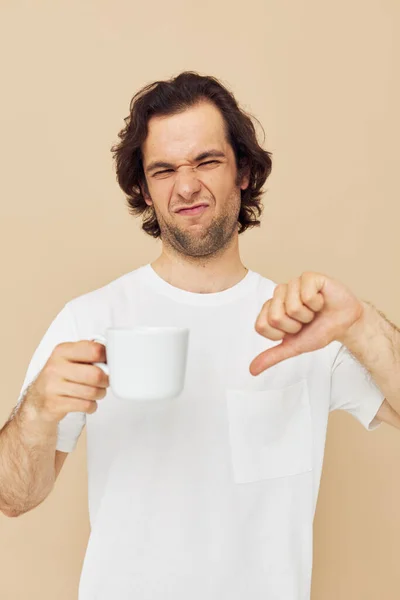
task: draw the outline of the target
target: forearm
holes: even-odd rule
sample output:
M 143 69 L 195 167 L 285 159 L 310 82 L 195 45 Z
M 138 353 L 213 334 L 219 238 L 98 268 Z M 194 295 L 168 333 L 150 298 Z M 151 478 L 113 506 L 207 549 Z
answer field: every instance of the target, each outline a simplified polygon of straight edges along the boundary
M 55 453 L 57 437 L 57 423 L 45 421 L 39 418 L 35 409 L 25 398 L 16 414 L 4 426 L 0 431 L 0 509 L 10 516 L 20 514 L 28 511 L 40 504 L 48 495 L 54 485 L 55 477 Z
M 363 301 L 364 310 L 361 318 L 348 331 L 341 341 L 361 364 L 365 366 L 393 409 L 400 415 L 400 330 L 370 303 Z

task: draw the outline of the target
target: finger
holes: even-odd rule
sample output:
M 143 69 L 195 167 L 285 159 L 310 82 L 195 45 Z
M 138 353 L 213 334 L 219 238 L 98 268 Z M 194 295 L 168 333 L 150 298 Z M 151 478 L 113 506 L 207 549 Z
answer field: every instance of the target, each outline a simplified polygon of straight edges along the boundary
M 88 400 L 93 401 L 101 399 L 105 397 L 108 391 L 104 388 L 101 388 L 85 385 L 80 384 L 68 381 L 64 381 L 62 385 L 62 391 L 58 394 L 61 396 L 67 396 L 84 400 Z
M 75 397 L 65 396 L 59 396 L 63 400 L 60 404 L 60 409 L 61 409 L 68 413 L 75 412 L 84 412 L 88 414 L 92 414 L 97 411 L 98 405 L 96 401 L 86 400 L 80 400 Z
M 285 283 L 284 285 L 280 285 L 275 288 L 273 299 L 268 309 L 267 317 L 267 321 L 269 325 L 286 333 L 296 334 L 302 329 L 302 324 L 289 316 L 286 311 L 286 300 L 288 287 Z
M 302 303 L 315 312 L 319 312 L 324 307 L 324 297 L 321 291 L 323 288 L 326 278 L 322 274 L 310 272 L 304 272 L 300 278 L 301 282 L 300 289 Z
M 67 361 L 62 361 L 59 372 L 65 380 L 86 385 L 102 388 L 109 387 L 109 376 L 99 367 L 94 365 L 84 364 Z
M 292 318 L 301 323 L 309 323 L 315 318 L 315 313 L 304 305 L 301 296 L 301 281 L 299 277 L 290 281 L 287 288 L 285 304 L 286 313 Z
M 88 340 L 84 340 L 77 342 L 64 342 L 55 347 L 53 352 L 54 354 L 72 362 L 88 363 L 97 362 L 105 362 L 106 358 L 106 350 L 103 344 L 102 344 Z
M 298 355 L 299 353 L 292 341 L 293 338 L 285 338 L 280 344 L 268 349 L 264 351 L 254 358 L 249 367 L 250 373 L 255 376 L 258 375 L 267 369 L 287 359 Z
M 268 319 L 268 315 L 269 307 L 273 299 L 269 299 L 263 306 L 257 318 L 255 325 L 255 330 L 260 334 L 269 339 L 277 341 L 283 339 L 284 333 L 278 329 L 276 329 L 269 324 Z

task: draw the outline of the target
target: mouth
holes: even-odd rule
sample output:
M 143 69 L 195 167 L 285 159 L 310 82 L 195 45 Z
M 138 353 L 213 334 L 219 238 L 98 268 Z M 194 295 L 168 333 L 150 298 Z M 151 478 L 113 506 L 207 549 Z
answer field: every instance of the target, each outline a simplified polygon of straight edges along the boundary
M 202 214 L 208 207 L 208 205 L 199 205 L 192 208 L 178 210 L 177 214 L 182 215 L 193 216 Z

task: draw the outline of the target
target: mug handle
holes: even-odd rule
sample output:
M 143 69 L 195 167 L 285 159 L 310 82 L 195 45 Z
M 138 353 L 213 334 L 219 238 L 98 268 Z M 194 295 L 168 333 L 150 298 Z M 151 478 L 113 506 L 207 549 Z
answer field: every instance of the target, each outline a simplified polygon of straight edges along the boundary
M 104 373 L 109 376 L 109 368 L 107 364 L 105 363 L 97 362 L 93 362 L 92 364 L 102 369 Z M 104 336 L 100 335 L 97 335 L 91 339 L 90 341 L 94 341 L 103 345 L 106 347 L 106 340 Z

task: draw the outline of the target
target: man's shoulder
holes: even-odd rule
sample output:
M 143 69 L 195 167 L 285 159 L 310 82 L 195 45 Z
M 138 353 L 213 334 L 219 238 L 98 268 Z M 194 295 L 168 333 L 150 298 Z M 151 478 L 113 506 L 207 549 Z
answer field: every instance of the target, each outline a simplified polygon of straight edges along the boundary
M 256 277 L 258 281 L 258 290 L 261 296 L 265 298 L 265 301 L 273 296 L 273 292 L 278 284 L 277 282 L 258 272 L 253 270 L 253 273 Z
M 131 291 L 140 277 L 143 266 L 141 266 L 131 271 L 124 273 L 116 278 L 95 289 L 75 297 L 68 301 L 67 304 L 72 311 L 85 309 L 89 309 L 103 305 L 108 305 L 112 299 L 122 296 Z

